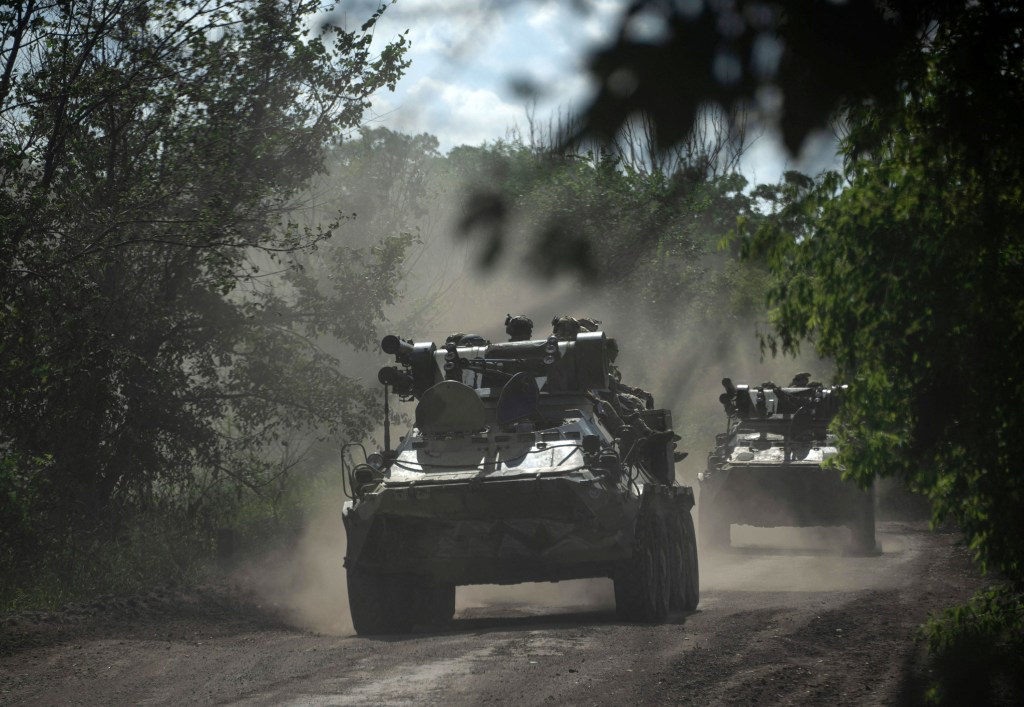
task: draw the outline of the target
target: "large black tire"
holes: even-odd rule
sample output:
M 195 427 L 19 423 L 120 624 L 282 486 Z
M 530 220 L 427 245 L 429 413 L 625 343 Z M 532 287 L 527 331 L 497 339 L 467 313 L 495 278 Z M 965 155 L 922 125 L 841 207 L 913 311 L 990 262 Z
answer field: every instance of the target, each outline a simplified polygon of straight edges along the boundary
M 877 545 L 875 531 L 874 491 L 862 492 L 857 500 L 852 522 L 848 524 L 850 531 L 851 549 L 855 554 L 871 555 L 877 553 Z
M 357 569 L 347 568 L 347 581 L 350 612 L 353 626 L 359 635 L 370 635 L 404 633 L 410 632 L 413 624 L 414 584 L 405 577 L 389 575 L 380 575 L 361 571 Z
M 669 540 L 671 565 L 670 570 L 671 577 L 670 592 L 670 612 L 683 612 L 686 601 L 686 578 L 688 563 L 685 531 L 681 515 L 676 511 L 671 517 L 669 522 L 670 536 Z
M 416 599 L 416 613 L 415 622 L 432 627 L 440 627 L 449 623 L 454 617 L 456 588 L 451 584 L 436 584 L 425 580 L 417 590 Z
M 656 574 L 658 585 L 656 589 L 655 601 L 657 601 L 653 622 L 663 622 L 670 613 L 671 590 L 675 582 L 672 572 L 672 547 L 670 543 L 670 528 L 669 524 L 671 516 L 667 515 L 659 515 L 656 520 L 657 530 L 657 538 L 656 547 L 658 567 Z
M 709 502 L 703 502 L 699 504 L 698 515 L 700 534 L 700 544 L 707 549 L 717 549 L 729 547 L 731 541 L 730 534 L 730 519 L 723 513 L 724 509 Z
M 690 512 L 686 512 L 681 517 L 680 523 L 682 528 L 682 540 L 681 545 L 684 549 L 685 569 L 683 580 L 683 586 L 681 610 L 689 612 L 696 610 L 699 602 L 699 570 L 697 540 L 693 520 Z
M 699 601 L 699 576 L 696 535 L 690 511 L 675 511 L 671 519 L 672 537 L 669 544 L 672 549 L 672 576 L 670 610 L 674 612 L 687 612 L 694 611 Z
M 669 612 L 671 579 L 669 575 L 670 562 L 667 543 L 668 533 L 663 519 L 652 512 L 642 512 L 637 522 L 632 557 L 620 563 L 613 577 L 616 601 L 616 612 L 621 619 L 634 622 L 655 623 L 664 621 Z

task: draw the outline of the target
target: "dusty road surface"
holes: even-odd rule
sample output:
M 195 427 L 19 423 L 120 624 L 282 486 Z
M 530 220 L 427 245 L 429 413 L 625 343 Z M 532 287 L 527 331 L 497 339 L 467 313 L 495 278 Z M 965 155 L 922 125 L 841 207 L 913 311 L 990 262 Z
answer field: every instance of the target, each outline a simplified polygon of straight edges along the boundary
M 344 628 L 329 634 L 295 626 L 298 620 L 286 610 L 225 590 L 162 590 L 129 599 L 111 599 L 54 613 L 5 616 L 0 637 L 0 703 L 36 705 L 377 705 L 433 704 L 456 705 L 804 704 L 813 705 L 911 704 L 921 675 L 913 633 L 930 612 L 968 597 L 982 582 L 970 566 L 957 534 L 928 531 L 924 523 L 879 523 L 880 557 L 853 557 L 834 550 L 832 538 L 807 533 L 734 529 L 737 548 L 702 558 L 702 598 L 698 611 L 657 626 L 624 624 L 614 617 L 610 581 L 580 582 L 512 588 L 460 588 L 457 618 L 447 631 L 376 639 L 356 637 Z

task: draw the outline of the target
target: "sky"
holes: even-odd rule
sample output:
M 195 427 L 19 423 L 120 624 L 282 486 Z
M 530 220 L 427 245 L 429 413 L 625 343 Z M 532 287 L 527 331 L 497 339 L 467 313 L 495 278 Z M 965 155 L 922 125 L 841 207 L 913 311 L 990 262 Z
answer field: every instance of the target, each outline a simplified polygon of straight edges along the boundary
M 399 0 L 388 6 L 375 30 L 374 46 L 378 49 L 404 32 L 411 44 L 407 57 L 412 63 L 394 93 L 382 92 L 375 97 L 367 123 L 410 134 L 429 133 L 438 138 L 443 153 L 458 145 L 477 145 L 509 137 L 513 129 L 527 134 L 530 114 L 541 128 L 583 105 L 593 89 L 584 67 L 588 50 L 611 41 L 624 0 Z M 810 142 L 799 160 L 789 157 L 771 135 L 760 135 L 749 148 L 740 168 L 752 182 L 776 181 L 785 169 L 796 169 L 813 174 L 834 164 L 834 150 L 827 138 Z M 348 4 L 353 18 L 366 18 L 376 4 L 357 1 Z M 516 90 L 516 83 L 526 81 L 540 91 L 532 100 Z
M 566 0 L 511 0 L 501 3 L 458 0 L 400 0 L 389 6 L 377 28 L 375 42 L 382 44 L 408 28 L 411 65 L 394 94 L 380 94 L 374 101 L 375 120 L 402 132 L 429 132 L 439 138 L 443 152 L 459 144 L 479 144 L 505 137 L 509 127 L 526 128 L 526 110 L 530 99 L 516 92 L 513 83 L 526 79 L 542 90 L 535 105 L 535 115 L 545 117 L 557 110 L 567 111 L 587 97 L 590 87 L 582 64 L 585 50 L 609 38 L 620 1 L 591 2 L 592 11 L 586 14 L 573 10 Z

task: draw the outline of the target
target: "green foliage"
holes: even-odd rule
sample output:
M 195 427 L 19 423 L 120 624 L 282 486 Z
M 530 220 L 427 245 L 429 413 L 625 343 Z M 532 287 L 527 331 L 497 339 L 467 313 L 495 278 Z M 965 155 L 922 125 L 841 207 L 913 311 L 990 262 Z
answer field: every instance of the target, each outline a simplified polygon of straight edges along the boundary
M 938 681 L 929 688 L 927 696 L 929 703 L 946 705 L 1010 703 L 1014 696 L 1024 695 L 1024 597 L 1002 584 L 979 592 L 967 603 L 945 610 L 940 616 L 932 618 L 920 631 L 935 659 L 934 672 Z
M 582 271 L 585 282 L 630 295 L 630 305 L 652 313 L 676 315 L 672 321 L 680 321 L 685 311 L 706 318 L 742 319 L 763 309 L 763 301 L 751 291 L 763 287 L 766 275 L 760 266 L 738 262 L 734 254 L 719 252 L 719 244 L 740 216 L 753 216 L 745 178 L 733 170 L 735 156 L 716 159 L 718 153 L 726 150 L 729 138 L 722 132 L 707 143 L 694 144 L 676 152 L 673 160 L 658 165 L 632 142 L 596 152 L 560 152 L 555 148 L 526 145 L 517 140 L 480 147 L 458 147 L 449 154 L 449 165 L 463 182 L 477 189 L 466 222 L 484 233 L 484 264 L 493 264 L 511 240 L 503 231 L 511 224 L 533 238 L 526 258 L 529 269 L 541 278 Z M 503 211 L 501 220 L 487 213 L 488 203 Z M 633 140 L 650 138 L 633 135 Z
M 841 415 L 842 463 L 865 485 L 875 475 L 896 475 L 931 498 L 937 520 L 951 516 L 961 528 L 982 567 L 1000 572 L 1018 590 L 1024 580 L 1024 513 L 1024 467 L 1012 444 L 1024 422 L 1018 401 L 1024 393 L 1024 292 L 1022 172 L 1024 151 L 1017 123 L 1024 107 L 1024 55 L 1021 50 L 1022 12 L 1011 3 L 987 3 L 965 8 L 957 22 L 938 26 L 921 51 L 922 74 L 912 77 L 904 102 L 896 111 L 862 108 L 850 113 L 851 132 L 844 145 L 848 162 L 846 180 L 828 174 L 814 184 L 793 182 L 785 187 L 778 218 L 762 226 L 747 251 L 765 255 L 778 281 L 770 294 L 775 332 L 765 340 L 769 348 L 793 351 L 804 338 L 813 341 L 819 352 L 835 360 L 839 379 L 852 384 Z
M 1024 106 L 1024 15 L 1016 3 L 999 2 L 938 5 L 939 21 L 904 49 L 900 63 L 901 91 L 898 102 L 851 103 L 846 114 L 845 172 L 811 180 L 795 174 L 776 187 L 754 191 L 769 219 L 739 224 L 751 237 L 742 243 L 746 256 L 764 258 L 776 279 L 769 295 L 773 330 L 762 338 L 766 349 L 793 353 L 807 340 L 835 362 L 838 379 L 852 384 L 840 414 L 840 461 L 862 485 L 879 476 L 894 476 L 931 499 L 936 524 L 951 519 L 961 528 L 979 564 L 1005 582 L 942 614 L 923 629 L 933 661 L 929 700 L 944 704 L 1014 702 L 1024 691 L 1024 616 L 1020 597 L 1024 582 L 1024 465 L 1012 446 L 1024 423 L 1019 401 L 1024 392 L 1024 238 L 1024 147 L 1018 125 Z
M 0 587 L 0 611 L 17 611 L 27 609 L 54 609 L 71 602 L 88 600 L 104 594 L 131 594 L 147 590 L 158 583 L 193 581 L 205 573 L 212 553 L 212 536 L 202 528 L 197 528 L 179 513 L 150 513 L 125 517 L 117 534 L 82 531 L 54 546 L 38 545 L 39 554 L 27 563 L 20 556 L 16 564 L 5 562 L 5 575 Z
M 655 128 L 656 148 L 667 149 L 685 140 L 699 127 L 701 112 L 710 103 L 728 111 L 753 108 L 752 114 L 763 124 L 779 129 L 789 150 L 795 155 L 811 132 L 827 126 L 835 111 L 844 105 L 866 103 L 884 107 L 899 105 L 908 67 L 913 68 L 920 58 L 914 50 L 933 23 L 955 22 L 966 3 L 953 0 L 890 0 L 884 3 L 793 0 L 671 3 L 660 0 L 640 0 L 625 5 L 612 43 L 587 57 L 596 91 L 572 136 L 611 141 L 637 112 L 644 112 Z M 686 67 L 683 79 L 665 67 Z
M 361 437 L 373 426 L 372 395 L 320 346 L 324 336 L 355 348 L 368 346 L 398 283 L 396 269 L 410 240 L 399 236 L 321 251 L 335 217 L 300 225 L 291 216 L 311 178 L 322 170 L 325 147 L 358 124 L 373 92 L 392 87 L 407 65 L 405 37 L 396 38 L 376 57 L 369 50 L 378 13 L 352 31 L 327 14 L 311 33 L 306 21 L 322 9 L 312 0 L 232 0 L 228 2 L 77 0 L 65 3 L 5 3 L 0 14 L 0 228 L 0 451 L 0 517 L 12 524 L 4 529 L 8 567 L 36 561 L 38 552 L 73 563 L 93 540 L 127 543 L 147 511 L 207 534 L 216 526 L 207 506 L 227 485 L 262 494 L 296 465 L 311 442 L 335 431 Z M 343 285 L 318 292 L 299 259 L 330 273 Z
M 380 315 L 395 302 L 399 290 L 404 291 L 417 278 L 421 239 L 436 218 L 433 208 L 438 206 L 431 193 L 436 190 L 436 168 L 444 160 L 438 152 L 438 139 L 429 135 L 408 136 L 383 128 L 362 127 L 358 139 L 344 141 L 331 147 L 326 156 L 326 173 L 310 190 L 319 204 L 349 204 L 358 210 L 354 217 L 342 221 L 336 229 L 340 239 L 326 244 L 321 260 L 326 269 L 309 262 L 307 269 L 317 280 L 316 292 L 324 293 L 333 288 L 333 300 L 363 299 L 366 290 L 376 290 L 375 282 L 396 282 L 396 291 L 380 294 L 374 301 Z M 334 312 L 334 322 L 348 331 L 364 330 L 369 334 L 376 334 L 370 323 L 359 310 Z M 373 264 L 362 268 L 361 272 L 343 272 L 338 265 L 352 261 L 353 248 L 373 256 Z M 431 305 L 430 293 L 421 290 L 416 305 L 421 312 Z M 320 295 L 303 291 L 312 296 L 301 303 L 304 310 L 316 305 Z M 313 219 L 323 217 L 313 210 Z

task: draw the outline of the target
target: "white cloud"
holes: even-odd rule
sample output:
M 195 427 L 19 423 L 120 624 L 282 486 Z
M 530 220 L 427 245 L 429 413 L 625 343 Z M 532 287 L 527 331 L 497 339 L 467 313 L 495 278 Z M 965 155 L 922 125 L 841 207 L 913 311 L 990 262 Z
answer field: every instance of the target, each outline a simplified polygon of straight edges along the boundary
M 525 115 L 523 106 L 503 100 L 495 91 L 484 88 L 475 88 L 426 77 L 407 87 L 402 96 L 386 96 L 374 103 L 378 118 L 375 122 L 401 132 L 414 133 L 426 132 L 438 136 L 442 151 L 464 144 L 475 145 L 505 137 L 507 130 L 517 124 L 523 125 Z
M 511 90 L 512 80 L 527 80 L 540 89 L 533 115 L 540 124 L 547 124 L 550 114 L 570 112 L 590 86 L 577 64 L 585 36 L 582 25 L 583 15 L 559 1 L 523 1 L 507 5 L 442 5 L 436 0 L 403 0 L 386 11 L 376 33 L 375 44 L 388 41 L 408 27 L 411 44 L 407 57 L 412 63 L 394 94 L 382 93 L 375 97 L 371 122 L 404 132 L 428 132 L 438 137 L 443 150 L 461 144 L 478 144 L 504 138 L 510 127 L 525 124 L 528 99 Z
M 837 153 L 837 143 L 835 137 L 823 130 L 812 133 L 797 156 L 791 156 L 785 148 L 780 134 L 774 130 L 767 130 L 752 143 L 741 159 L 740 170 L 751 184 L 773 183 L 779 180 L 784 172 L 794 170 L 814 177 L 825 170 L 840 170 L 843 162 Z
M 611 40 L 615 24 L 622 13 L 627 4 L 624 0 L 594 0 L 590 4 L 592 9 L 582 26 L 584 33 L 589 44 L 604 43 Z
M 532 11 L 528 11 L 527 24 L 535 30 L 549 32 L 553 30 L 557 30 L 557 24 L 561 19 L 562 11 L 557 3 L 547 2 L 538 7 L 534 7 Z

